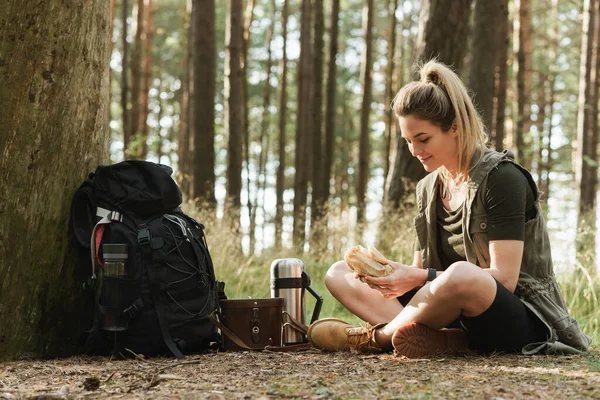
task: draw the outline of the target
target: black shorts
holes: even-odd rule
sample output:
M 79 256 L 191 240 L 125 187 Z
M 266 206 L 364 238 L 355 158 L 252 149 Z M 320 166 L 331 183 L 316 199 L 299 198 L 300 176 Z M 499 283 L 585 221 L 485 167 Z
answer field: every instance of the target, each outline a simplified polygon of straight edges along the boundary
M 526 306 L 517 297 L 497 281 L 497 291 L 495 299 L 489 308 L 481 314 L 475 317 L 460 316 L 457 320 L 447 326 L 450 328 L 461 328 L 467 331 L 470 348 L 486 352 L 502 351 L 507 352 L 520 352 L 523 347 L 530 343 L 543 342 L 547 340 L 548 332 L 547 328 L 541 320 Z M 398 298 L 401 304 L 405 307 L 417 291 L 413 290 Z

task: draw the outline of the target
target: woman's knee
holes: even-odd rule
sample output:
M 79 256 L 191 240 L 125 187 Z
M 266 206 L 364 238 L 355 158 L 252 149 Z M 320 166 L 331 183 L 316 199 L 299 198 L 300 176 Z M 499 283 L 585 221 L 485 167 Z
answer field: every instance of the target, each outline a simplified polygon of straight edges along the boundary
M 482 271 L 480 268 L 466 261 L 460 261 L 452 264 L 436 279 L 432 283 L 432 289 L 438 291 L 442 290 L 445 292 L 457 295 L 467 292 L 473 288 L 479 278 Z
M 345 281 L 345 275 L 350 271 L 345 261 L 341 260 L 333 264 L 328 270 L 325 277 L 324 281 L 327 288 L 330 292 L 335 289 L 341 284 Z

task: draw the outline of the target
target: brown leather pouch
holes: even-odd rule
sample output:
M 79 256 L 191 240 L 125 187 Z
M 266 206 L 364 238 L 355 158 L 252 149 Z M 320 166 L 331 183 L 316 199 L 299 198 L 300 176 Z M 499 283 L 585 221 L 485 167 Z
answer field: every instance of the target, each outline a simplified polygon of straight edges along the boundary
M 304 344 L 293 346 L 282 346 L 282 330 L 291 325 L 293 329 L 306 331 L 304 326 L 298 327 L 296 323 L 284 322 L 285 317 L 290 318 L 285 311 L 285 298 L 262 298 L 260 299 L 229 299 L 220 301 L 220 312 L 216 311 L 211 314 L 211 320 L 222 332 L 222 349 L 232 351 L 255 350 L 292 351 L 310 348 L 310 344 Z

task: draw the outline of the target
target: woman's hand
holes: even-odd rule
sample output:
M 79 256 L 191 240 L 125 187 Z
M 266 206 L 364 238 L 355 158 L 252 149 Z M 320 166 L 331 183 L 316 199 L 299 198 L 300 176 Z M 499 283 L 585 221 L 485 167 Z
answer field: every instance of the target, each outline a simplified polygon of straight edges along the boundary
M 356 276 L 356 277 L 373 289 L 378 291 L 384 298 L 394 298 L 400 296 L 414 288 L 423 284 L 419 282 L 420 276 L 424 272 L 421 269 L 400 263 L 391 261 L 388 260 L 388 264 L 394 268 L 394 272 L 386 277 Z M 422 281 L 426 281 L 424 277 Z

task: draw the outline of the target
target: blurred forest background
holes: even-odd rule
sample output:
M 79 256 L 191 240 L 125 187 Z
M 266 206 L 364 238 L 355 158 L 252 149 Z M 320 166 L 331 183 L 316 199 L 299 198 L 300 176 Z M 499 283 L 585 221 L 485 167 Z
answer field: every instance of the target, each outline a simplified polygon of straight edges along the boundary
M 576 263 L 594 273 L 598 247 L 596 233 L 598 178 L 598 146 L 599 2 L 595 0 L 453 0 L 250 0 L 243 1 L 111 0 L 111 161 L 116 162 L 126 158 L 148 159 L 173 166 L 189 207 L 212 212 L 221 221 L 224 214 L 235 234 L 232 238 L 246 256 L 259 255 L 266 249 L 295 248 L 315 255 L 340 254 L 352 243 L 378 243 L 387 251 L 410 254 L 411 187 L 425 173 L 398 138 L 398 126 L 388 107 L 395 92 L 414 77 L 414 64 L 435 56 L 455 69 L 467 83 L 490 131 L 491 148 L 512 150 L 520 163 L 531 170 L 542 193 L 559 269 L 573 270 Z M 406 230 L 390 229 L 391 215 L 408 214 Z

